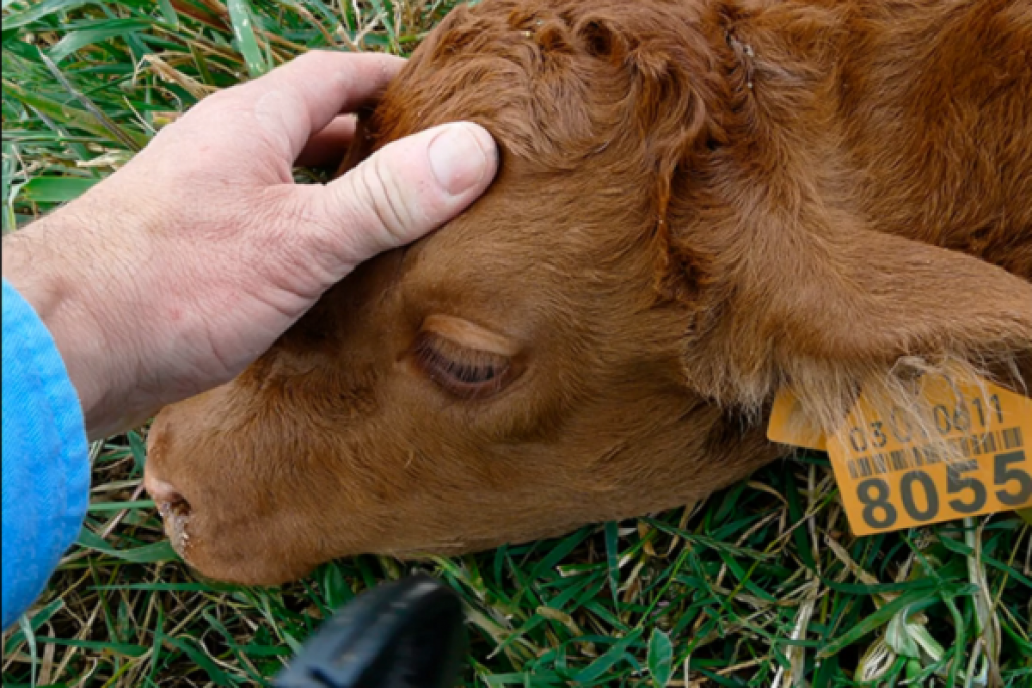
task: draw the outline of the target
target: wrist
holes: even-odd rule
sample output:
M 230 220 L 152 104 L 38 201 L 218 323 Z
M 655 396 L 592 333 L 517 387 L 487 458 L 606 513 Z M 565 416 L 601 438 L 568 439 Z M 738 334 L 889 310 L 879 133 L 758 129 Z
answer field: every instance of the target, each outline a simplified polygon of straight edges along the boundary
M 87 432 L 94 439 L 118 427 L 118 419 L 109 418 L 110 410 L 118 407 L 121 386 L 132 363 L 125 353 L 124 340 L 111 330 L 112 324 L 104 321 L 104 316 L 116 310 L 104 294 L 117 299 L 107 279 L 113 276 L 115 270 L 96 270 L 96 265 L 104 256 L 90 250 L 90 242 L 84 241 L 92 232 L 72 217 L 59 211 L 4 239 L 2 254 L 2 275 L 33 308 L 53 338 L 81 404 Z M 83 268 L 89 268 L 89 278 Z

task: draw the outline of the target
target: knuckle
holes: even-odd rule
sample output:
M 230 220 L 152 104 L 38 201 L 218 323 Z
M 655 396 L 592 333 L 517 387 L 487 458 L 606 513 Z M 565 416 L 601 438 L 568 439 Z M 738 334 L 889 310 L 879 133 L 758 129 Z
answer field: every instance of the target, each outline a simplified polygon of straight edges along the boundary
M 190 109 L 187 114 L 194 113 L 206 114 L 213 110 L 218 110 L 228 106 L 232 103 L 236 95 L 231 88 L 227 88 L 208 95 L 203 98 Z
M 382 238 L 391 244 L 400 243 L 406 228 L 410 223 L 411 217 L 404 200 L 404 195 L 396 177 L 385 164 L 382 156 L 374 156 L 361 166 L 362 172 L 359 176 L 371 211 L 375 214 L 377 230 L 383 234 Z
M 404 228 L 410 225 L 412 221 L 412 214 L 406 196 L 397 176 L 385 162 L 385 156 L 374 156 L 373 163 L 376 178 L 382 188 L 384 201 L 387 207 L 387 213 L 394 221 L 386 227 L 396 234 L 403 232 Z
M 293 60 L 293 63 L 297 65 L 306 66 L 317 64 L 325 61 L 331 53 L 329 51 L 321 50 L 310 50 L 299 56 Z

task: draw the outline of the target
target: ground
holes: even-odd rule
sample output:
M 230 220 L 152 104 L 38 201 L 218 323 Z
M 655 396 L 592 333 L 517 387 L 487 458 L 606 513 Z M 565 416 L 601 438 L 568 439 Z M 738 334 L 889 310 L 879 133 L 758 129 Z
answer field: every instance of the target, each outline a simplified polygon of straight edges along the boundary
M 93 499 L 85 528 L 37 607 L 4 639 L 3 686 L 265 686 L 324 617 L 361 591 L 417 568 L 442 578 L 467 602 L 471 645 L 463 682 L 469 686 L 1008 686 L 1032 687 L 1032 526 L 1008 514 L 864 538 L 852 536 L 826 456 L 807 453 L 769 468 L 697 506 L 636 521 L 585 528 L 565 538 L 415 566 L 386 558 L 362 557 L 327 564 L 305 581 L 279 589 L 238 588 L 202 581 L 181 563 L 163 539 L 159 518 L 140 488 L 146 427 L 93 446 Z M 407 55 L 454 3 L 450 0 L 227 0 L 129 0 L 105 3 L 82 0 L 3 0 L 3 229 L 7 233 L 75 196 L 117 168 L 169 118 L 209 93 L 265 71 L 309 48 L 382 50 Z

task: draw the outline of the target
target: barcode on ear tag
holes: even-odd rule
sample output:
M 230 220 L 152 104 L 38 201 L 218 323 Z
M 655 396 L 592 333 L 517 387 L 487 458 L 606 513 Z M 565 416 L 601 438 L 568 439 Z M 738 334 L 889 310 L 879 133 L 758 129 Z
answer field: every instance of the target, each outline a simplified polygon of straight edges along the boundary
M 1032 400 L 985 381 L 975 384 L 954 386 L 942 378 L 930 377 L 922 380 L 919 395 L 932 411 L 931 423 L 923 429 L 910 427 L 901 414 L 891 412 L 886 416 L 863 394 L 842 428 L 825 442 L 851 527 L 857 535 L 867 535 L 1003 511 L 1032 508 Z M 794 416 L 803 414 L 789 394 L 777 397 L 768 436 L 774 441 L 816 448 L 822 438 L 814 439 L 815 429 Z

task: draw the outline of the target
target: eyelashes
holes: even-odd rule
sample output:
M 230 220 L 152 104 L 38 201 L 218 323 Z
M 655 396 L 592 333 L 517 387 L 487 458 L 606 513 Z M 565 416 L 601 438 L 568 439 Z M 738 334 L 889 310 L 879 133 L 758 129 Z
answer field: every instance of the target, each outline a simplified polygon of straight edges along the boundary
M 512 362 L 508 357 L 463 347 L 442 337 L 424 332 L 417 343 L 415 353 L 418 364 L 431 379 L 446 391 L 462 399 L 483 399 L 500 391 L 511 378 Z

